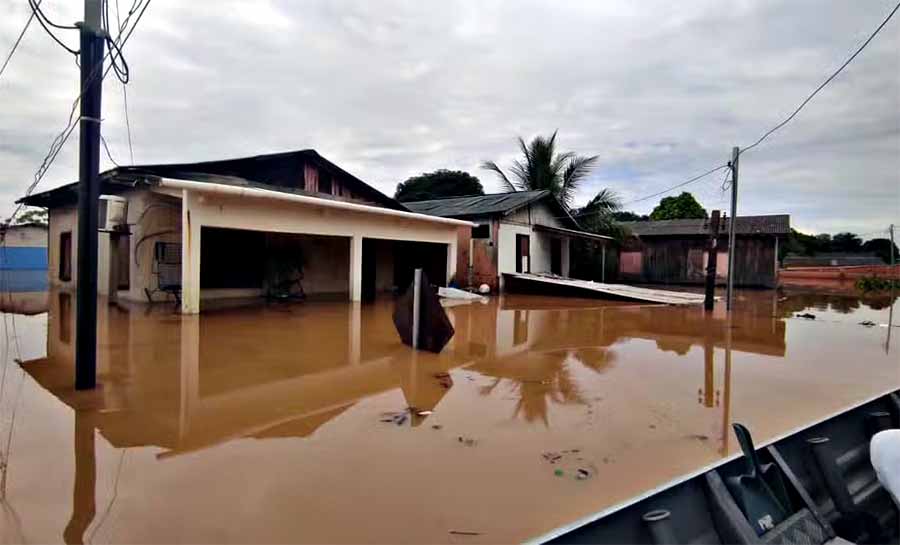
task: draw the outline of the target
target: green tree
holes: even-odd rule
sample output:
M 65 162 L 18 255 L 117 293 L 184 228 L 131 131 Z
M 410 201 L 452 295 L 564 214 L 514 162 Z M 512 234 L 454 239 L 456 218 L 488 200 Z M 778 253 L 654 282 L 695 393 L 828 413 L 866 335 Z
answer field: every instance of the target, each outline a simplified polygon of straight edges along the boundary
M 604 189 L 599 192 L 582 208 L 572 210 L 572 215 L 585 231 L 621 238 L 622 229 L 615 217 L 615 213 L 621 208 L 621 200 L 615 191 L 608 189 Z
M 886 263 L 890 263 L 891 255 L 891 248 L 892 244 L 890 240 L 886 238 L 877 238 L 869 240 L 862 244 L 861 249 L 864 252 L 870 252 L 874 253 Z M 900 250 L 895 243 L 893 244 L 894 258 L 895 263 L 900 262 Z
M 395 194 L 395 199 L 408 202 L 441 198 L 484 194 L 483 188 L 478 178 L 464 171 L 440 169 L 433 172 L 425 173 L 409 178 L 405 181 L 398 184 Z
M 636 213 L 629 211 L 619 211 L 613 213 L 613 216 L 616 221 L 622 222 L 645 221 L 651 220 L 648 215 L 640 215 Z
M 573 203 L 577 186 L 589 175 L 598 156 L 580 156 L 570 152 L 558 152 L 556 145 L 557 130 L 549 137 L 537 136 L 527 143 L 520 137 L 518 141 L 522 158 L 515 160 L 509 170 L 512 176 L 508 176 L 494 161 L 484 161 L 481 167 L 496 173 L 504 187 L 508 191 L 549 190 L 564 206 L 571 207 Z
M 47 209 L 39 208 L 32 208 L 23 212 L 16 217 L 15 224 L 19 224 L 36 223 L 46 225 L 48 224 L 48 213 Z
M 683 219 L 704 219 L 708 217 L 707 212 L 698 202 L 690 192 L 682 192 L 680 195 L 663 198 L 650 214 L 650 219 L 655 221 L 660 220 Z
M 832 250 L 838 252 L 844 252 L 855 253 L 861 251 L 862 245 L 862 241 L 858 235 L 848 232 L 842 232 L 832 236 Z

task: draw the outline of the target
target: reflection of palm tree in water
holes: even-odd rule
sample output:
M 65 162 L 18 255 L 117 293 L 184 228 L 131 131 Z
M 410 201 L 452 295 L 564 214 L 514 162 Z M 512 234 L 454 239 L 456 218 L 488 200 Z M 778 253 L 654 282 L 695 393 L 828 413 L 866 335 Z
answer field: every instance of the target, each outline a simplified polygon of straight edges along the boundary
M 481 363 L 471 368 L 472 370 L 496 378 L 491 384 L 480 388 L 479 393 L 485 396 L 491 395 L 504 380 L 512 383 L 512 390 L 517 398 L 513 417 L 521 416 L 528 422 L 542 422 L 549 427 L 549 408 L 551 403 L 559 405 L 588 405 L 589 401 L 577 383 L 577 363 L 597 373 L 603 373 L 614 359 L 612 352 L 598 348 L 588 347 L 571 350 L 557 350 L 540 353 L 533 353 Z

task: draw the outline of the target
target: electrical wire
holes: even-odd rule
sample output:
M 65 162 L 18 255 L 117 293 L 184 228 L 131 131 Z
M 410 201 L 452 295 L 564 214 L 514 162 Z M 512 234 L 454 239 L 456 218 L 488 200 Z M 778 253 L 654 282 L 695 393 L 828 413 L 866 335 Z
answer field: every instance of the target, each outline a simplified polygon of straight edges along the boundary
M 39 2 L 35 0 L 28 0 L 30 6 L 38 21 L 49 36 L 68 52 L 74 55 L 78 55 L 79 51 L 71 48 L 59 39 L 50 28 L 51 27 L 66 30 L 74 30 L 78 28 L 75 26 L 60 25 L 52 22 L 42 11 L 39 5 Z
M 100 139 L 106 152 L 107 158 L 117 167 L 122 166 L 118 164 L 113 157 L 109 149 L 108 144 L 105 138 L 101 132 Z
M 30 196 L 45 175 L 81 118 L 75 118 L 75 113 L 80 102 L 87 90 L 99 74 L 101 65 L 98 65 L 88 77 L 78 97 L 73 101 L 66 126 L 57 136 L 51 144 L 50 149 L 42 161 L 34 176 L 34 180 L 26 190 L 25 197 Z M 116 40 L 120 50 L 124 47 L 152 0 L 136 0 L 123 22 L 123 31 L 132 16 L 140 7 L 140 12 L 124 37 L 120 33 Z M 3 223 L 10 224 L 25 205 L 20 203 L 15 209 L 13 214 Z M 108 66 L 102 73 L 101 82 L 112 68 Z M 105 58 L 109 57 L 110 53 L 108 51 Z
M 857 50 L 834 72 L 821 84 L 784 120 L 764 134 L 754 143 L 739 150 L 738 156 L 754 148 L 762 143 L 765 139 L 788 123 L 826 86 L 847 66 L 857 57 L 875 37 L 900 8 L 899 2 L 882 22 Z
M 123 102 L 127 133 L 130 159 L 130 164 L 134 165 L 134 157 L 133 148 L 131 127 L 129 115 L 128 100 L 127 87 L 125 83 L 122 83 Z M 123 28 L 122 22 L 120 16 L 119 0 L 115 0 L 116 13 L 116 17 L 119 35 L 121 35 Z
M 3 64 L 0 68 L 0 77 L 2 77 L 3 72 L 4 72 L 23 38 L 30 25 L 34 19 L 36 14 L 33 10 L 32 11 L 22 30 L 13 45 Z
M 727 164 L 718 166 L 692 178 L 663 190 L 637 199 L 635 199 L 622 203 L 622 207 L 629 205 L 656 197 L 674 190 L 696 182 L 718 171 L 729 167 Z

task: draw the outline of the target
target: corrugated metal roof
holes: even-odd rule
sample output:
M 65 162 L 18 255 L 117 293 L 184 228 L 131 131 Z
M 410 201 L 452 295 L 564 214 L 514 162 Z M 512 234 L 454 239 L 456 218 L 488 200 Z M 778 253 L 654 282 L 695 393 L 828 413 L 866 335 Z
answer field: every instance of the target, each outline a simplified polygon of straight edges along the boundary
M 709 234 L 709 219 L 680 219 L 674 220 L 622 222 L 622 225 L 630 230 L 632 234 L 642 237 L 653 236 L 704 236 Z M 786 235 L 790 233 L 790 216 L 786 214 L 780 215 L 738 216 L 736 226 L 736 233 L 742 235 L 759 234 Z M 725 219 L 720 225 L 720 233 L 727 233 L 729 229 L 729 219 Z
M 370 201 L 391 209 L 407 210 L 402 204 L 375 189 L 325 158 L 311 149 L 222 160 L 188 163 L 140 165 L 117 167 L 100 174 L 104 192 L 114 193 L 143 183 L 144 178 L 171 178 L 202 182 L 225 183 L 258 187 L 290 193 L 306 193 L 297 185 L 302 185 L 304 165 L 310 164 L 341 179 L 343 183 L 349 184 L 353 192 Z M 75 201 L 77 194 L 77 182 L 23 198 L 17 201 L 28 205 L 47 207 Z M 309 194 L 319 198 L 329 198 L 324 194 Z
M 538 191 L 523 191 L 504 193 L 408 202 L 402 203 L 409 209 L 416 212 L 445 217 L 476 216 L 498 214 L 505 214 L 547 196 L 551 192 L 544 190 Z

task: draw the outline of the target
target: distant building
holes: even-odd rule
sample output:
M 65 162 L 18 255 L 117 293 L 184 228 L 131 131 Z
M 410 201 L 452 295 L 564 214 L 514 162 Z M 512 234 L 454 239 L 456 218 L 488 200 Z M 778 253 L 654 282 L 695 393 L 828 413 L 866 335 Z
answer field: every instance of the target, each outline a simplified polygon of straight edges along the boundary
M 710 232 L 709 220 L 705 219 L 671 220 L 622 223 L 634 236 L 625 243 L 620 255 L 620 277 L 622 281 L 668 284 L 700 284 L 704 282 L 707 263 L 707 243 Z M 781 240 L 790 235 L 790 215 L 768 215 L 764 216 L 739 216 L 736 225 L 735 286 L 776 287 L 778 279 L 778 248 Z M 726 217 L 720 224 L 717 246 L 717 281 L 724 282 L 728 273 L 728 239 L 729 221 Z
M 432 283 L 444 286 L 455 273 L 458 230 L 470 231 L 472 223 L 415 213 L 310 149 L 290 152 L 208 162 L 120 167 L 101 174 L 101 192 L 108 203 L 105 223 L 100 229 L 98 292 L 130 301 L 180 299 L 183 313 L 199 313 L 201 300 L 289 295 L 302 287 L 303 293 L 362 301 L 373 299 L 377 292 L 406 289 L 414 268 L 423 267 Z M 52 285 L 66 290 L 77 284 L 77 184 L 73 183 L 21 199 L 21 203 L 49 209 L 49 255 L 45 266 Z
M 0 226 L 0 237 L 2 237 L 2 245 L 0 245 L 0 270 L 46 270 L 48 262 L 47 255 L 47 246 L 48 226 L 41 223 L 28 223 L 26 224 L 11 225 L 7 227 Z
M 832 267 L 885 265 L 884 261 L 874 253 L 817 253 L 811 256 L 795 254 L 789 254 L 785 256 L 782 263 L 784 268 L 809 267 Z
M 569 277 L 572 242 L 577 239 L 594 241 L 605 247 L 611 242 L 612 238 L 583 231 L 564 206 L 547 190 L 537 191 L 525 191 L 409 202 L 403 203 L 412 211 L 435 216 L 469 220 L 476 224 L 471 233 L 471 240 L 460 240 L 457 268 L 459 284 L 488 284 L 493 289 L 502 288 L 504 273 L 548 273 Z

